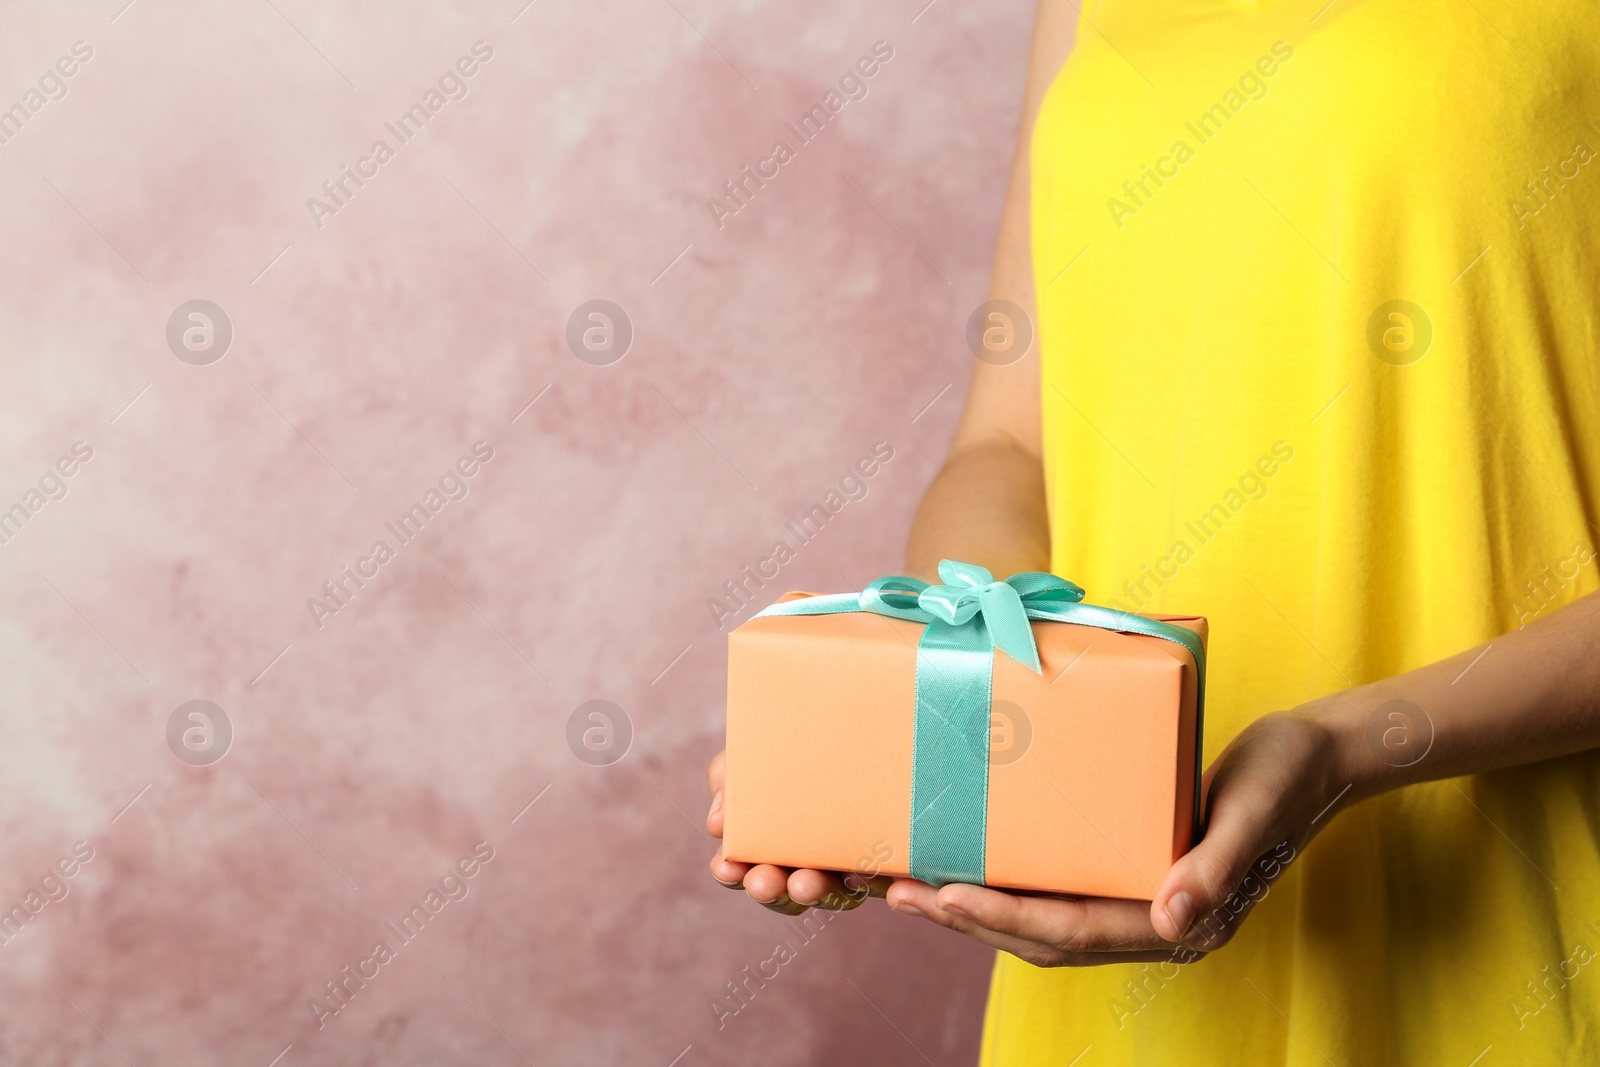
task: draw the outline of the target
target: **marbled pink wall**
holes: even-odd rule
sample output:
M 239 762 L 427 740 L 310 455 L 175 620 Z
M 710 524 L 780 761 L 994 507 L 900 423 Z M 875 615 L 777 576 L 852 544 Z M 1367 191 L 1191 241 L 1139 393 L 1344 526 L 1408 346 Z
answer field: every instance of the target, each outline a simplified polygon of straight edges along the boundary
M 701 0 L 326 5 L 303 0 L 96 0 L 0 10 L 0 107 L 22 103 L 21 129 L 0 146 L 1 335 L 0 505 L 27 517 L 1 547 L 0 906 L 30 917 L 0 929 L 0 1061 L 43 1064 L 616 1064 L 966 1064 L 975 1059 L 990 953 L 873 906 L 826 924 L 812 941 L 707 878 L 702 767 L 720 745 L 725 646 L 707 603 L 723 589 L 881 440 L 894 457 L 767 588 L 841 589 L 896 569 L 909 513 L 948 443 L 970 362 L 962 330 L 983 292 L 1020 99 L 1030 4 L 711 3 Z M 878 40 L 894 51 L 857 99 L 719 229 L 705 203 L 770 145 Z M 567 316 L 596 297 L 622 306 L 636 334 L 620 362 L 590 366 L 567 348 Z M 588 766 L 567 745 L 568 716 L 597 697 L 624 708 L 636 736 L 619 763 Z M 175 708 L 198 698 L 222 707 L 235 733 L 224 759 L 202 767 L 179 761 L 166 732 Z M 194 298 L 220 305 L 234 334 L 221 360 L 192 366 L 168 348 L 167 319 Z M 402 545 L 386 529 L 479 440 L 494 451 L 412 541 Z M 408 144 L 384 129 L 480 40 L 493 52 Z M 480 841 L 493 852 L 409 945 L 385 930 Z M 774 980 L 719 1029 L 710 1001 L 784 936 L 801 948 Z M 381 939 L 400 948 L 320 1031 L 307 1001 Z M 383 137 L 395 152 L 363 185 L 315 222 L 306 202 Z M 378 570 L 339 610 L 315 618 L 306 603 L 346 565 Z M 59 480 L 47 474 L 80 440 L 93 457 Z M 71 77 L 39 79 L 82 40 Z M 46 877 L 79 840 L 93 858 Z M 381 538 L 394 558 L 360 564 Z

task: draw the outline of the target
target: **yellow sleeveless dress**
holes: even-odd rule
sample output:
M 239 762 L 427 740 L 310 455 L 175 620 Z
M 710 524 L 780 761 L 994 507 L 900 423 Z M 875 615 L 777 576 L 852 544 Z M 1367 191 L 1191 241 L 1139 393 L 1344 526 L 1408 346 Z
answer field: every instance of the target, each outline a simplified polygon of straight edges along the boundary
M 1477 647 L 1598 587 L 1600 533 L 1600 12 L 1593 3 L 1516 4 L 1506 0 L 1315 0 L 1275 3 L 1108 0 L 1086 10 L 1073 53 L 1044 102 L 1033 140 L 1033 233 L 1043 380 L 1044 441 L 1055 572 L 1086 586 L 1091 603 L 1208 615 L 1212 633 L 1206 762 L 1253 717 Z M 1589 755 L 1407 789 L 1350 808 L 1314 841 L 1224 949 L 1194 966 L 1041 970 L 1001 953 L 993 974 L 982 1056 L 984 1065 L 1472 1065 L 1600 1063 L 1600 757 Z

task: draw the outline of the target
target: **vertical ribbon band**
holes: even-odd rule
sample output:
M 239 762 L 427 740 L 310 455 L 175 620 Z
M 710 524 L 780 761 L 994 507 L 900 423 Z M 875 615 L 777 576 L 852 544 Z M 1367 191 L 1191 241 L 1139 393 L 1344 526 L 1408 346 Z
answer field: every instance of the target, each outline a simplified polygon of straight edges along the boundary
M 1196 735 L 1193 834 L 1198 837 L 1201 735 L 1205 681 L 1205 651 L 1198 635 L 1184 627 L 1109 608 L 1082 604 L 1084 591 L 1075 584 L 1044 572 L 1021 572 L 1001 582 L 980 566 L 944 559 L 938 570 L 944 584 L 934 585 L 906 576 L 889 576 L 873 581 L 861 593 L 817 596 L 770 605 L 754 617 L 870 612 L 926 625 L 917 649 L 909 867 L 912 877 L 936 886 L 954 882 L 984 884 L 993 657 L 998 649 L 1037 674 L 1042 672 L 1030 621 L 1056 621 L 1160 638 L 1179 644 L 1192 654 L 1197 672 Z

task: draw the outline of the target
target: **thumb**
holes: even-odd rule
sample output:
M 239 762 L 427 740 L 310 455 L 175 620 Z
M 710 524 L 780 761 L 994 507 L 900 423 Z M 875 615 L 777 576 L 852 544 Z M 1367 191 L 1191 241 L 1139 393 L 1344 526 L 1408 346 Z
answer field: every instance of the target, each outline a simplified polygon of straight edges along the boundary
M 1232 791 L 1216 799 L 1203 840 L 1172 867 L 1151 903 L 1151 923 L 1158 934 L 1166 940 L 1209 952 L 1227 943 L 1251 908 L 1267 895 L 1272 883 L 1296 854 L 1285 828 L 1277 826 L 1273 806 L 1267 796 L 1250 796 L 1253 791 Z

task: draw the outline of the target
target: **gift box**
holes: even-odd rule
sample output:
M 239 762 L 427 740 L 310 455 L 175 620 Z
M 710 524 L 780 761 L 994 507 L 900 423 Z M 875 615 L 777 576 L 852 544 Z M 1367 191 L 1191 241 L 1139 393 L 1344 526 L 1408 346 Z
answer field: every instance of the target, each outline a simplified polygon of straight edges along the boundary
M 791 594 L 730 633 L 723 854 L 732 861 L 922 878 L 935 885 L 959 880 L 1004 888 L 1149 900 L 1175 861 L 1196 841 L 1207 622 L 1197 616 L 1137 615 L 1081 603 L 1083 590 L 1050 574 L 1022 574 L 998 583 L 983 569 L 945 560 L 939 586 L 899 577 L 881 579 L 859 594 Z

